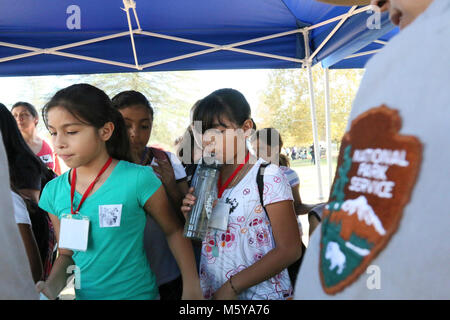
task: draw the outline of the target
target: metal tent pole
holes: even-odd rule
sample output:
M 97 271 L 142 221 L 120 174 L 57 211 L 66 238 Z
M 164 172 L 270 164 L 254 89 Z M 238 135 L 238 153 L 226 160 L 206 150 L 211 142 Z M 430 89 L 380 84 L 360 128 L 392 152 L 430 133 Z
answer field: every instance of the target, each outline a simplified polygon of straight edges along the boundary
M 305 46 L 305 64 L 307 71 L 308 75 L 308 79 L 310 98 L 311 117 L 312 123 L 313 134 L 314 148 L 314 155 L 317 172 L 318 183 L 319 201 L 321 201 L 324 199 L 323 194 L 322 181 L 320 163 L 320 148 L 317 130 L 316 109 L 314 95 L 314 91 L 312 71 L 312 66 L 309 60 L 310 55 L 309 38 L 309 30 L 305 29 L 303 31 Z
M 141 70 L 143 69 L 139 65 L 138 58 L 136 50 L 134 38 L 134 34 L 129 11 L 131 9 L 133 9 L 135 17 L 137 21 L 138 25 L 139 25 L 137 17 L 136 8 L 136 4 L 134 0 L 123 0 L 123 3 L 125 7 L 125 8 L 121 9 L 126 12 L 127 20 L 128 24 L 131 43 L 136 69 Z
M 332 170 L 331 141 L 331 130 L 330 126 L 331 122 L 331 115 L 330 108 L 331 102 L 330 98 L 329 75 L 329 69 L 325 67 L 324 71 L 325 85 L 325 118 L 326 130 L 327 152 L 327 161 L 329 177 L 329 190 L 331 190 L 333 179 Z

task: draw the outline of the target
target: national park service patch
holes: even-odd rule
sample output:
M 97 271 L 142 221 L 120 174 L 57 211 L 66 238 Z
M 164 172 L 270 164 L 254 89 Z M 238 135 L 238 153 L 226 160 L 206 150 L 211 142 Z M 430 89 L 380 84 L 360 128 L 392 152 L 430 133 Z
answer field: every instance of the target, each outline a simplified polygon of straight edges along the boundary
M 320 254 L 320 272 L 322 285 L 326 294 L 336 294 L 356 280 L 366 269 L 379 252 L 385 248 L 391 237 L 398 228 L 404 207 L 409 201 L 418 174 L 422 156 L 422 144 L 416 137 L 399 135 L 401 119 L 396 110 L 382 106 L 370 110 L 360 115 L 352 122 L 350 130 L 343 136 L 335 179 L 331 190 L 330 201 L 324 209 L 321 231 Z

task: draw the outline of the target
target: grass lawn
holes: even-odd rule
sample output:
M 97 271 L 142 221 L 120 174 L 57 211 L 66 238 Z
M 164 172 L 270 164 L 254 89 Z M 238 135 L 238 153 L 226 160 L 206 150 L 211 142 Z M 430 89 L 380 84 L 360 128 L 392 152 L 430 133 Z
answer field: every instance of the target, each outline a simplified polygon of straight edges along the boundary
M 326 159 L 321 159 L 320 163 L 322 186 L 322 194 L 325 199 L 319 199 L 319 194 L 318 179 L 317 170 L 316 166 L 312 163 L 310 159 L 300 160 L 291 161 L 291 168 L 296 171 L 299 176 L 300 180 L 300 194 L 303 202 L 308 203 L 313 203 L 327 201 L 330 188 L 328 167 Z M 336 168 L 337 160 L 336 158 L 333 158 L 332 163 L 332 176 L 334 179 L 334 173 Z
M 320 160 L 320 164 L 322 185 L 322 191 L 323 199 L 319 199 L 319 193 L 317 169 L 310 159 L 290 161 L 291 168 L 297 172 L 300 180 L 300 194 L 302 202 L 308 204 L 314 204 L 328 201 L 330 186 L 327 160 L 325 158 Z M 307 215 L 299 216 L 302 224 L 303 234 L 303 242 L 308 246 L 308 232 L 309 224 L 307 219 Z M 334 175 L 336 168 L 337 158 L 333 156 L 332 167 L 332 176 L 334 179 Z

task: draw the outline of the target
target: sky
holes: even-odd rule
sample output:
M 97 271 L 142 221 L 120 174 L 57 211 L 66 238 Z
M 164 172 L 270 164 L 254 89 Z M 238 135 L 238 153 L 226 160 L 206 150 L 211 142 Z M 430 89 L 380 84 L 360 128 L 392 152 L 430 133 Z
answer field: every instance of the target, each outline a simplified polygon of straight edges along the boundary
M 220 88 L 233 88 L 242 92 L 248 101 L 252 109 L 252 113 L 256 115 L 258 106 L 260 93 L 266 88 L 270 70 L 262 69 L 251 69 L 247 70 L 215 70 L 193 71 L 196 81 L 195 85 L 199 99 Z M 66 76 L 49 76 L 27 77 L 0 77 L 0 102 L 10 109 L 15 102 L 20 101 L 25 101 L 34 104 L 39 109 L 43 106 L 38 106 L 36 100 L 39 97 L 50 97 L 59 89 L 81 81 L 83 76 L 68 75 Z M 46 130 L 40 122 L 37 129 L 40 134 L 46 134 Z M 36 87 L 32 86 L 38 82 L 40 92 L 36 92 Z
M 200 81 L 196 84 L 202 97 L 217 89 L 229 87 L 241 91 L 247 99 L 252 107 L 256 107 L 258 103 L 258 95 L 266 86 L 270 70 L 251 70 L 217 70 L 195 71 L 199 76 Z M 56 89 L 52 87 L 52 83 L 58 83 L 59 86 L 67 82 L 67 86 L 75 83 L 74 79 L 80 79 L 73 76 L 50 76 L 28 77 L 0 77 L 0 101 L 9 108 L 16 102 L 20 100 L 25 101 L 31 101 L 36 94 L 30 84 L 30 79 L 38 79 L 42 84 L 44 91 L 46 91 L 41 93 L 46 95 L 55 93 Z

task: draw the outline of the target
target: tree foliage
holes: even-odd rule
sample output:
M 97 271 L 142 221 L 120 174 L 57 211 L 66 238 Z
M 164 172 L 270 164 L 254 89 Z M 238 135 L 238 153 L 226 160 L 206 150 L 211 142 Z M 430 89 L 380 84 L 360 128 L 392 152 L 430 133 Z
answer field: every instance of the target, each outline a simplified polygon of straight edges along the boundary
M 256 118 L 258 128 L 273 127 L 279 130 L 283 138 L 285 146 L 306 146 L 311 144 L 313 140 L 310 100 L 307 71 L 299 69 L 281 69 L 271 71 L 266 89 L 260 97 L 260 102 Z M 330 70 L 331 128 L 332 142 L 340 142 L 345 130 L 352 103 L 362 75 L 362 70 Z M 325 90 L 323 69 L 319 67 L 313 67 L 313 75 L 317 123 L 319 140 L 323 142 L 326 138 L 325 127 Z
M 189 115 L 189 111 L 195 100 L 188 84 L 193 82 L 194 76 L 189 72 L 153 72 L 151 73 L 129 73 L 107 74 L 99 74 L 83 76 L 82 81 L 98 87 L 105 91 L 111 98 L 118 93 L 125 90 L 135 90 L 140 92 L 145 95 L 150 102 L 154 110 L 154 119 L 151 139 L 150 144 L 158 144 L 163 146 L 168 149 L 172 149 L 175 139 L 182 135 L 188 124 Z

